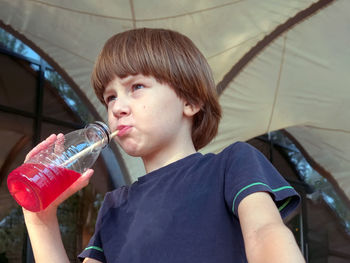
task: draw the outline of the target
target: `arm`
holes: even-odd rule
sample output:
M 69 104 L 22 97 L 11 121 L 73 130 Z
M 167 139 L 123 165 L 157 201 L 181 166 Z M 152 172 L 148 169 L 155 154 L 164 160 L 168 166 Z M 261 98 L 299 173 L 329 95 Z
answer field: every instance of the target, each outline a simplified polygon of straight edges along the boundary
M 259 192 L 246 196 L 238 206 L 238 214 L 242 230 L 248 262 L 258 263 L 266 262 L 270 263 L 277 262 L 282 262 L 286 263 L 293 262 L 305 262 L 292 233 L 284 224 L 277 208 L 269 194 L 265 192 Z
M 30 239 L 36 263 L 37 262 L 47 262 L 47 259 L 50 259 L 50 262 L 70 262 L 64 248 L 61 238 L 58 222 L 56 215 L 56 211 L 53 207 L 49 207 L 44 211 L 38 213 L 34 213 L 23 209 L 24 216 L 26 225 Z
M 44 210 L 36 213 L 23 209 L 24 216 L 26 225 L 31 242 L 35 259 L 37 263 L 43 262 L 47 262 L 49 261 L 54 263 L 69 262 L 69 260 L 63 245 L 56 213 L 57 213 L 57 207 L 66 199 L 87 185 L 93 173 L 93 170 L 89 169 L 70 187 L 48 207 Z M 56 140 L 58 136 L 52 135 L 37 146 L 27 155 L 26 159 L 28 159 L 49 144 Z M 89 263 L 99 262 L 97 261 L 85 261 Z
M 101 263 L 103 262 L 93 259 L 89 258 L 85 258 L 83 262 L 84 263 Z
M 57 206 L 70 196 L 88 184 L 88 181 L 93 172 L 91 169 L 86 172 L 68 189 L 56 200 L 48 207 L 44 210 L 37 213 L 31 212 L 23 209 L 24 218 L 30 239 L 34 255 L 36 262 L 47 262 L 49 258 L 51 263 L 70 262 L 64 248 L 60 233 L 57 217 Z

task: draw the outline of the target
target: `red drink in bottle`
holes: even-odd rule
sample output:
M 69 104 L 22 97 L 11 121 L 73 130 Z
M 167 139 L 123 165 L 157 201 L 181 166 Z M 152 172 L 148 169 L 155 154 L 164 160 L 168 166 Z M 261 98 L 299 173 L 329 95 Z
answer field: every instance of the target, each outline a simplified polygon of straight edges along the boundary
M 70 186 L 89 168 L 93 165 L 102 150 L 119 131 L 114 131 L 111 135 L 107 126 L 99 121 L 88 125 L 83 129 L 76 130 L 58 138 L 50 143 L 41 147 L 41 150 L 32 155 L 25 163 L 11 172 L 8 177 L 7 182 L 9 191 L 19 205 L 30 211 L 35 212 L 41 211 L 49 205 Z
M 54 166 L 47 166 L 40 164 L 30 163 L 26 163 L 11 172 L 7 180 L 8 188 L 11 194 L 17 202 L 20 205 L 26 209 L 33 212 L 37 212 L 44 209 L 81 176 L 81 174 L 75 171 L 60 167 Z

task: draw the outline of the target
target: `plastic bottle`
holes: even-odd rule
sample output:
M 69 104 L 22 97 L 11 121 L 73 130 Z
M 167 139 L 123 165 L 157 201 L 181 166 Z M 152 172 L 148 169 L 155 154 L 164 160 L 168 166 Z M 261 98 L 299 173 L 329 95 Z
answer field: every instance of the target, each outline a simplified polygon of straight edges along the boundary
M 101 151 L 109 142 L 112 137 L 108 128 L 103 122 L 96 122 L 86 126 L 85 128 L 71 132 L 65 135 L 62 141 L 57 140 L 46 148 L 33 156 L 22 165 L 11 172 L 8 177 L 7 182 L 9 191 L 18 204 L 30 211 L 37 212 L 43 210 L 80 177 L 82 173 L 92 166 L 98 157 Z

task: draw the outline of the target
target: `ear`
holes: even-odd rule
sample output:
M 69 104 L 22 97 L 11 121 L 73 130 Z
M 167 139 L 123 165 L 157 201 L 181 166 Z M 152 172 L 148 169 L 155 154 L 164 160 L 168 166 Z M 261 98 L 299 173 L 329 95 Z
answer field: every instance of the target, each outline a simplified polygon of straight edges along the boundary
M 200 111 L 201 107 L 200 105 L 196 105 L 189 103 L 185 101 L 184 104 L 184 115 L 188 117 L 193 117 L 196 113 Z

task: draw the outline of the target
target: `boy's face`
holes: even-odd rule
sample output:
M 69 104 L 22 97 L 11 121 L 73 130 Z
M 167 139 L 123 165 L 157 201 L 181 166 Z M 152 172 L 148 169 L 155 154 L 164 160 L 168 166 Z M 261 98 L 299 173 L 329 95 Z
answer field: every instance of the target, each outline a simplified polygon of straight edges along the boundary
M 154 77 L 147 77 L 140 74 L 135 76 L 128 76 L 124 78 L 115 77 L 107 86 L 103 95 L 108 111 L 108 120 L 111 131 L 120 130 L 116 140 L 129 155 L 145 158 L 152 158 L 152 155 L 161 153 L 168 154 L 181 149 L 182 145 L 183 137 L 186 133 L 191 133 L 191 125 L 188 125 L 192 120 L 189 113 L 188 104 L 178 97 L 173 89 L 169 85 L 158 83 Z

